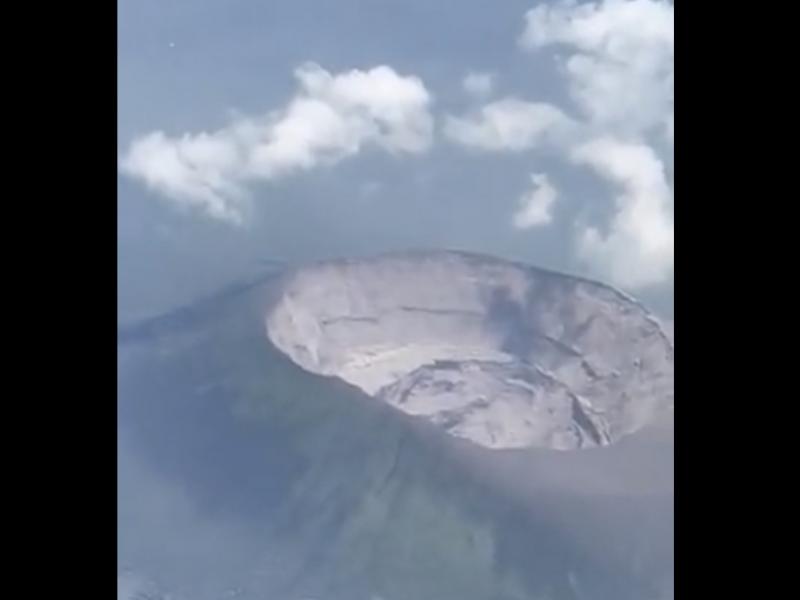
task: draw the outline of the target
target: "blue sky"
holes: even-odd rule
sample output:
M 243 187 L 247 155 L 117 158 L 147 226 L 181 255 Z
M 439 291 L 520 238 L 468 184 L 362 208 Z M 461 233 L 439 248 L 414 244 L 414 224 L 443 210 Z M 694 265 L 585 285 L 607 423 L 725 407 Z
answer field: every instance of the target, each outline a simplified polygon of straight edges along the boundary
M 603 0 L 599 2 L 535 2 L 347 0 L 119 0 L 118 98 L 120 320 L 127 320 L 169 308 L 254 270 L 260 257 L 300 260 L 414 247 L 453 247 L 510 257 L 607 281 L 639 296 L 666 317 L 672 314 L 673 259 L 672 126 L 673 53 L 672 4 L 661 0 Z

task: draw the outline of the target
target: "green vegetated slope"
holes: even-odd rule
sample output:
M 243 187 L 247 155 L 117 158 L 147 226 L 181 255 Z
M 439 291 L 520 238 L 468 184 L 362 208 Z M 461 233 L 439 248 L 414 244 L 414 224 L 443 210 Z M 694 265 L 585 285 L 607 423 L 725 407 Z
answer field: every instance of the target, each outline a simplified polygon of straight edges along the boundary
M 451 456 L 453 442 L 336 380 L 310 375 L 297 368 L 267 343 L 261 319 L 269 291 L 269 283 L 242 288 L 120 334 L 119 356 L 119 426 L 138 454 L 163 478 L 179 487 L 191 500 L 194 510 L 212 522 L 228 524 L 245 535 L 219 539 L 221 558 L 192 578 L 191 557 L 166 550 L 159 536 L 169 531 L 154 532 L 152 541 L 128 550 L 123 532 L 147 529 L 147 518 L 120 496 L 122 558 L 167 563 L 156 567 L 164 580 L 200 600 L 237 581 L 239 597 L 285 600 L 511 600 L 613 598 L 619 600 L 655 597 L 645 582 L 594 559 L 559 533 L 559 527 L 481 480 Z M 240 539 L 247 558 L 225 561 L 224 554 L 237 555 Z

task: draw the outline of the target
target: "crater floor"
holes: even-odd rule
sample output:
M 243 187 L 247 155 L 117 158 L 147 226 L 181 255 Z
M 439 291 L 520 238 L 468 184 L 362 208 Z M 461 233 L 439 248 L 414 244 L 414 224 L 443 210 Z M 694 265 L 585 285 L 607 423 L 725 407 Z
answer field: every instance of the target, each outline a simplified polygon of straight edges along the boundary
M 373 258 L 323 262 L 299 269 L 286 276 L 278 298 L 266 315 L 267 335 L 274 345 L 302 368 L 314 373 L 338 377 L 406 413 L 426 419 L 453 435 L 492 449 L 538 447 L 565 450 L 608 445 L 672 412 L 674 347 L 656 319 L 632 299 L 610 287 L 597 283 L 488 257 L 441 251 L 386 255 Z

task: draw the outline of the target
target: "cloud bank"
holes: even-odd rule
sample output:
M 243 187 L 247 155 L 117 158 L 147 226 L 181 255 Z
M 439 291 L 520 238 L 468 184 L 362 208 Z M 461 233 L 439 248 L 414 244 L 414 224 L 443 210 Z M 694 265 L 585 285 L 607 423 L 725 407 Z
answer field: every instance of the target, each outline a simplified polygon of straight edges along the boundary
M 432 96 L 418 77 L 400 75 L 388 66 L 333 74 L 311 62 L 295 70 L 298 92 L 285 107 L 262 116 L 239 118 L 216 132 L 170 136 L 159 130 L 134 140 L 119 164 L 123 173 L 141 180 L 150 188 L 182 207 L 201 211 L 211 217 L 234 223 L 243 223 L 250 196 L 248 186 L 253 182 L 274 180 L 322 165 L 329 165 L 357 154 L 369 146 L 394 154 L 418 154 L 426 151 L 432 143 L 433 119 L 430 110 Z
M 521 49 L 531 52 L 552 51 L 571 104 L 564 107 L 510 97 L 494 101 L 464 116 L 447 116 L 444 133 L 453 143 L 479 151 L 515 153 L 543 148 L 558 155 L 568 164 L 588 169 L 612 187 L 614 213 L 604 234 L 595 226 L 582 227 L 574 238 L 577 257 L 596 273 L 628 288 L 641 288 L 670 282 L 674 267 L 673 193 L 669 182 L 665 157 L 658 153 L 671 152 L 674 144 L 674 6 L 666 0 L 605 0 L 583 3 L 566 0 L 538 5 L 525 15 L 525 27 L 518 41 Z M 512 224 L 517 228 L 550 223 L 549 212 L 544 209 L 545 186 L 525 194 L 528 209 L 513 215 Z
M 615 185 L 615 213 L 607 233 L 603 234 L 598 228 L 590 226 L 581 231 L 578 238 L 578 251 L 581 258 L 620 285 L 633 288 L 657 284 L 668 280 L 672 273 L 674 262 L 674 234 L 672 213 L 673 193 L 667 183 L 663 164 L 651 147 L 643 144 L 622 142 L 612 137 L 594 139 L 572 150 L 571 159 L 577 164 L 587 166 L 602 177 Z
M 611 129 L 621 135 L 641 135 L 655 128 L 667 129 L 674 98 L 674 4 L 665 0 L 606 0 L 580 4 L 567 0 L 554 3 L 544 3 L 529 11 L 525 18 L 525 28 L 519 40 L 522 49 L 534 51 L 549 47 L 570 52 L 561 66 L 572 100 L 590 124 L 606 133 Z

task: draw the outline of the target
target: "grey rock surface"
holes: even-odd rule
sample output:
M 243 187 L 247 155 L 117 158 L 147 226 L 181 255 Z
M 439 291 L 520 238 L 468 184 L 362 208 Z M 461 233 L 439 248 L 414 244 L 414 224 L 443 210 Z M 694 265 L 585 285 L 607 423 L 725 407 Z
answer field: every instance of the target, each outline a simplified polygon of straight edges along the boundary
M 404 412 L 428 420 L 455 436 L 492 449 L 539 447 L 566 450 L 608 445 L 642 428 L 671 417 L 674 399 L 674 345 L 656 318 L 631 297 L 599 283 L 488 257 L 448 251 L 421 251 L 370 258 L 321 262 L 288 273 L 265 319 L 268 339 L 298 366 L 313 373 L 337 377 Z

